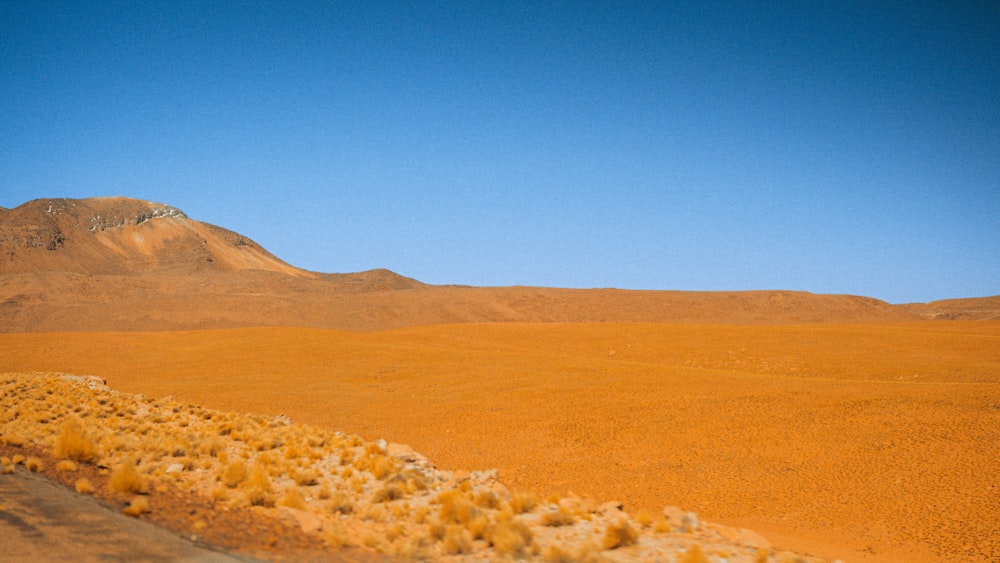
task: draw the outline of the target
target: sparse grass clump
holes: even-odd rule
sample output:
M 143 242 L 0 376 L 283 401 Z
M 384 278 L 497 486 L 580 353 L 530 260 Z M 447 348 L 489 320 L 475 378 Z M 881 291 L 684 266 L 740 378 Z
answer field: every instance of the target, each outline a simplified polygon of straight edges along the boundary
M 623 518 L 616 524 L 611 524 L 607 527 L 602 546 L 605 549 L 615 549 L 628 546 L 637 542 L 638 538 L 638 533 L 630 524 L 627 519 Z
M 70 460 L 62 460 L 56 463 L 56 470 L 62 472 L 68 472 L 75 471 L 79 468 L 76 463 Z
M 473 544 L 472 538 L 468 530 L 458 525 L 449 525 L 446 529 L 444 538 L 442 544 L 444 552 L 449 555 L 454 555 L 472 552 Z
M 350 495 L 342 491 L 337 491 L 331 495 L 330 506 L 332 512 L 346 515 L 352 513 L 354 508 L 354 500 Z
M 94 463 L 101 457 L 99 445 L 84 429 L 80 419 L 75 416 L 70 416 L 64 423 L 61 430 L 54 443 L 54 452 L 57 457 L 61 457 L 76 461 Z
M 246 488 L 246 498 L 253 506 L 269 506 L 273 505 L 273 499 L 270 497 L 273 490 L 268 472 L 265 466 L 259 460 L 253 467 L 248 478 L 244 484 Z
M 553 506 L 543 512 L 542 512 L 540 521 L 545 526 L 555 527 L 568 526 L 575 523 L 575 519 L 572 514 L 566 513 L 561 507 Z
M 248 470 L 246 466 L 243 462 L 238 460 L 232 463 L 227 464 L 223 470 L 221 477 L 221 481 L 226 487 L 235 488 L 247 478 L 248 474 Z
M 147 484 L 145 479 L 139 471 L 132 458 L 126 458 L 120 465 L 113 470 L 109 478 L 108 485 L 109 490 L 115 493 L 145 493 L 147 490 Z
M 388 484 L 376 492 L 371 501 L 377 503 L 388 502 L 401 499 L 406 495 L 400 487 L 395 484 Z
M 34 472 L 38 472 L 42 470 L 44 466 L 42 460 L 36 457 L 29 457 L 25 462 L 25 466 L 29 471 Z
M 510 507 L 515 514 L 522 514 L 532 511 L 537 505 L 537 501 L 535 497 L 529 493 L 519 492 L 515 492 L 512 496 L 509 502 Z
M 500 555 L 517 558 L 525 556 L 533 541 L 533 534 L 531 530 L 525 523 L 508 513 L 501 513 L 496 524 L 489 533 L 488 541 Z
M 679 563 L 709 563 L 709 560 L 698 543 L 691 546 L 679 560 Z
M 142 496 L 137 496 L 132 499 L 123 511 L 125 514 L 133 517 L 137 517 L 144 513 L 149 512 L 149 504 L 147 499 Z
M 76 480 L 74 487 L 77 493 L 84 494 L 89 494 L 93 493 L 94 489 L 93 485 L 87 478 L 81 478 Z
M 305 501 L 300 492 L 295 487 L 287 490 L 277 504 L 283 506 L 300 510 L 305 510 L 306 506 Z

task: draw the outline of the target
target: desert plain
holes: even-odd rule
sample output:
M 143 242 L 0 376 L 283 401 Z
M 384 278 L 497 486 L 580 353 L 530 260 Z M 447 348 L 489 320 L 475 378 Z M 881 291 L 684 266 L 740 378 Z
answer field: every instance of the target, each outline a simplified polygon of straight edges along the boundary
M 0 372 L 54 372 L 97 376 L 117 391 L 184 402 L 220 411 L 286 417 L 308 425 L 411 446 L 446 471 L 497 469 L 504 486 L 536 495 L 619 501 L 629 513 L 659 515 L 667 505 L 695 512 L 704 520 L 756 531 L 778 548 L 843 561 L 995 561 L 1000 559 L 1000 321 L 996 320 L 996 298 L 897 307 L 866 298 L 776 292 L 712 294 L 423 286 L 381 271 L 337 280 L 302 274 L 285 265 L 266 271 L 234 264 L 223 272 L 177 268 L 178 256 L 172 253 L 169 266 L 141 275 L 104 266 L 100 272 L 61 272 L 49 263 L 35 272 L 7 264 L 1 289 L 7 323 L 0 337 Z M 170 220 L 189 230 L 203 228 L 181 215 L 148 213 L 138 222 L 128 210 L 123 221 L 74 235 L 61 223 L 59 245 L 17 250 L 52 257 L 92 234 L 118 258 L 149 264 L 167 248 L 187 244 L 177 231 L 162 232 Z M 154 221 L 167 242 L 149 246 Z M 257 249 L 252 242 L 240 239 L 232 253 Z M 226 232 L 206 244 L 227 245 Z M 124 248 L 140 232 L 143 245 Z M 335 283 L 322 292 L 308 284 Z M 268 279 L 252 287 L 247 279 Z
M 184 332 L 11 334 L 0 336 L 0 364 L 8 371 L 53 371 L 102 375 L 114 389 L 181 400 L 219 410 L 289 416 L 300 422 L 408 444 L 446 469 L 497 469 L 506 485 L 540 494 L 565 493 L 622 501 L 628 510 L 658 512 L 668 504 L 695 511 L 706 519 L 755 530 L 782 547 L 847 560 L 894 561 L 991 560 L 1000 554 L 1000 389 L 995 381 L 1000 358 L 1000 324 L 964 321 L 848 325 L 748 326 L 657 324 L 485 324 L 439 325 L 375 332 L 290 328 L 254 328 Z

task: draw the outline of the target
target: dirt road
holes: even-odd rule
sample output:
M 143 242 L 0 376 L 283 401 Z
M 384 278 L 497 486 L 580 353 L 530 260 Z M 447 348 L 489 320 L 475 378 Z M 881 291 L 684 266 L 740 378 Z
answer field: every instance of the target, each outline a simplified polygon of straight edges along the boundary
M 14 473 L 0 477 L 0 561 L 122 561 L 219 563 L 256 560 L 219 552 L 180 537 L 156 526 L 112 511 L 88 497 L 78 495 L 41 477 L 20 469 Z

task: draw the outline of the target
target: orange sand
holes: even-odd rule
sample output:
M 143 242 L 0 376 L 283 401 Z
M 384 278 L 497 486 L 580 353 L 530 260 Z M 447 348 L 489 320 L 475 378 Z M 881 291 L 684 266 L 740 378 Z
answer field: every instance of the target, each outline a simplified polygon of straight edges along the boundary
M 704 518 L 759 531 L 779 546 L 852 561 L 998 560 L 1000 552 L 1000 322 L 955 322 L 849 325 L 749 326 L 657 324 L 485 324 L 439 325 L 369 333 L 283 328 L 147 333 L 0 334 L 0 371 L 40 370 L 102 375 L 116 389 L 174 398 L 218 409 L 289 415 L 296 420 L 412 445 L 444 468 L 498 468 L 507 485 L 541 492 L 569 492 L 624 501 L 628 509 L 657 511 L 668 504 L 699 512 Z

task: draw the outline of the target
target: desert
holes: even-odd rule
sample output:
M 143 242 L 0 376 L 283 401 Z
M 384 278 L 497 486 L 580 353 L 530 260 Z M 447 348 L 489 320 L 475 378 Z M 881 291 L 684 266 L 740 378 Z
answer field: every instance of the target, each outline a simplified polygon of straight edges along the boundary
M 782 292 L 686 292 L 432 286 L 384 270 L 347 274 L 322 274 L 292 268 L 243 235 L 195 221 L 170 206 L 121 198 L 37 201 L 0 212 L 0 358 L 4 470 L 49 472 L 54 480 L 108 482 L 128 465 L 137 472 L 140 489 L 93 486 L 107 502 L 168 526 L 225 530 L 213 515 L 230 511 L 278 521 L 271 544 L 253 547 L 266 558 L 306 559 L 329 548 L 404 558 L 534 558 L 550 560 L 771 561 L 992 561 L 1000 557 L 1000 329 L 997 297 L 894 306 L 868 297 Z M 203 500 L 198 518 L 186 523 L 171 510 L 183 493 Z M 78 428 L 95 453 L 66 453 L 66 428 Z

